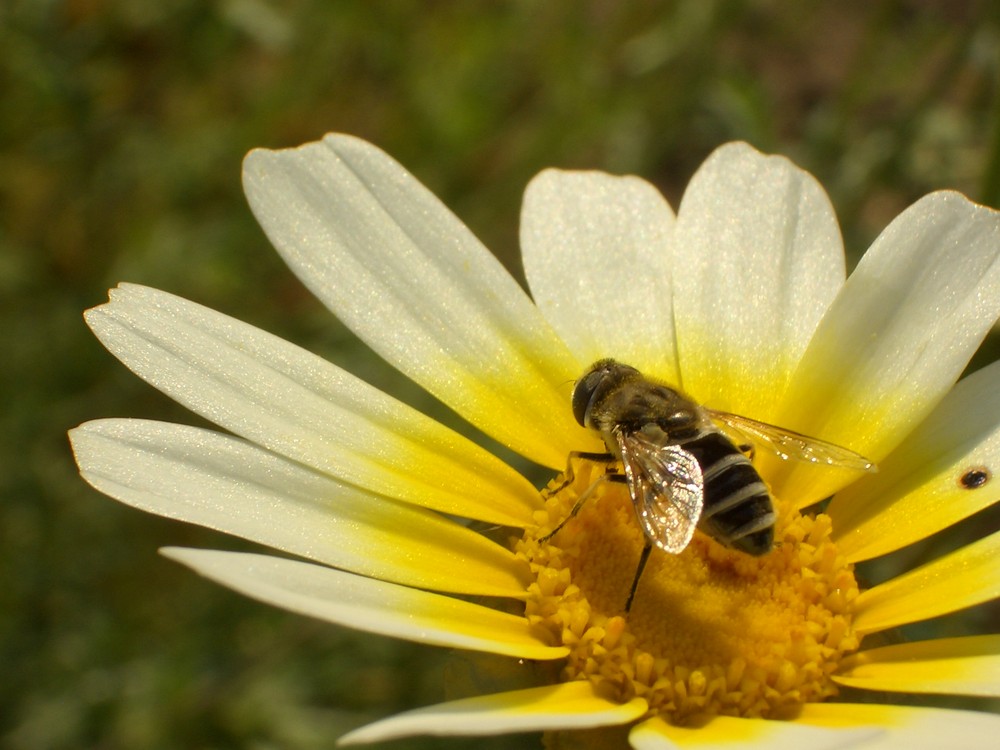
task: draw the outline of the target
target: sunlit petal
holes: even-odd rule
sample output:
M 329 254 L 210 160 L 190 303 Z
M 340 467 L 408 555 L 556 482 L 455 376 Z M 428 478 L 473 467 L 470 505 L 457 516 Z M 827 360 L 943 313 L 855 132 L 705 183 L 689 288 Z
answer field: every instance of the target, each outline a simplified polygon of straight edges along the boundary
M 486 433 L 533 460 L 562 469 L 567 452 L 589 441 L 566 407 L 571 382 L 582 369 L 513 278 L 459 220 L 405 169 L 376 147 L 347 135 L 329 135 L 323 141 L 281 151 L 254 150 L 244 162 L 244 185 L 250 205 L 269 238 L 296 274 L 346 325 L 379 354 Z
M 866 746 L 867 741 L 878 735 L 878 728 L 824 728 L 783 721 L 770 721 L 722 716 L 716 716 L 685 726 L 673 726 L 658 718 L 649 719 L 632 730 L 629 737 L 631 746 L 636 750 L 670 750 L 689 747 L 701 750 L 732 750 L 758 747 L 762 750 L 830 750 Z
M 72 445 L 83 477 L 99 491 L 142 510 L 215 529 L 357 573 L 424 588 L 484 595 L 523 596 L 527 580 L 527 567 L 509 551 L 469 529 L 429 511 L 381 497 L 330 478 L 237 438 L 189 426 L 129 419 L 110 419 L 87 423 L 71 432 Z
M 146 287 L 125 284 L 111 292 L 110 302 L 87 312 L 87 321 L 104 344 L 134 372 L 187 407 L 239 435 L 321 471 L 396 498 L 427 505 L 449 513 L 507 525 L 526 525 L 537 502 L 537 494 L 525 479 L 482 448 L 320 358 L 271 334 L 181 298 Z
M 879 463 L 925 418 L 952 386 L 1000 313 L 1000 213 L 972 203 L 957 193 L 941 192 L 926 196 L 902 213 L 883 231 L 859 263 L 822 322 L 793 379 L 780 425 L 850 448 Z M 825 498 L 857 476 L 817 475 L 811 468 L 788 464 L 789 475 L 772 479 L 775 491 L 807 503 Z
M 995 750 L 1000 732 L 1000 715 L 972 711 L 874 704 L 825 703 L 805 705 L 797 721 L 804 723 L 832 727 L 852 727 L 864 725 L 881 728 L 881 734 L 862 745 L 867 750 L 938 750 L 942 748 L 959 747 L 963 750 Z
M 834 680 L 843 685 L 871 690 L 918 693 L 953 694 L 1000 697 L 1000 635 L 985 635 L 906 643 L 867 650 L 845 660 Z
M 1000 362 L 990 365 L 961 380 L 900 446 L 881 462 L 878 474 L 864 477 L 835 496 L 827 511 L 834 520 L 834 532 L 839 548 L 852 561 L 864 560 L 887 553 L 930 535 L 996 502 L 1000 495 L 996 490 L 1000 465 Z M 969 471 L 985 470 L 988 476 L 984 484 L 970 487 L 964 478 Z
M 352 628 L 431 645 L 484 651 L 515 657 L 544 660 L 563 658 L 567 652 L 565 647 L 549 647 L 532 631 L 524 617 L 505 613 L 458 599 L 372 579 L 309 563 L 257 554 L 185 548 L 166 548 L 160 551 L 166 556 L 190 567 L 202 575 L 253 598 L 301 614 L 329 621 Z
M 678 210 L 674 257 L 674 311 L 683 388 L 704 404 L 771 422 L 791 375 L 822 316 L 844 281 L 844 254 L 839 229 L 829 199 L 814 178 L 781 156 L 764 156 L 746 144 L 734 143 L 717 149 L 692 178 Z
M 526 689 L 454 701 L 406 712 L 371 724 L 349 733 L 340 739 L 339 744 L 367 743 L 415 735 L 460 735 L 471 736 L 565 729 L 579 729 L 622 724 L 635 720 L 647 710 L 647 703 L 638 697 L 624 704 L 612 702 L 596 695 L 588 681 L 576 681 L 556 685 Z
M 656 188 L 635 176 L 620 177 L 598 172 L 569 172 L 546 169 L 532 180 L 525 193 L 521 217 L 521 245 L 526 278 L 536 303 L 576 355 L 587 364 L 609 356 L 672 382 L 677 382 L 671 296 L 671 238 L 674 222 L 673 212 Z
M 854 627 L 858 632 L 867 633 L 932 618 L 1000 597 L 1000 531 L 990 536 L 965 546 L 943 557 L 861 593 L 854 603 Z

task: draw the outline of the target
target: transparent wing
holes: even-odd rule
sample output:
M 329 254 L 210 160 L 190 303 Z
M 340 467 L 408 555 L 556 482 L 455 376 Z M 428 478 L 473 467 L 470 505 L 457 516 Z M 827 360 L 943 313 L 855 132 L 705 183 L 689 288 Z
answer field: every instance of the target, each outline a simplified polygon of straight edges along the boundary
M 622 458 L 630 492 L 639 522 L 648 539 L 659 548 L 674 554 L 681 552 L 691 540 L 703 507 L 703 482 L 701 468 L 694 456 L 676 445 L 657 441 L 641 433 L 624 434 L 620 431 L 614 432 Z
M 727 427 L 739 437 L 746 438 L 754 443 L 768 448 L 782 459 L 790 459 L 817 464 L 842 467 L 859 471 L 876 472 L 877 468 L 874 463 L 854 451 L 825 441 L 739 415 L 726 412 L 705 409 L 710 417 L 725 431 Z M 737 439 L 733 441 L 738 444 L 741 440 Z

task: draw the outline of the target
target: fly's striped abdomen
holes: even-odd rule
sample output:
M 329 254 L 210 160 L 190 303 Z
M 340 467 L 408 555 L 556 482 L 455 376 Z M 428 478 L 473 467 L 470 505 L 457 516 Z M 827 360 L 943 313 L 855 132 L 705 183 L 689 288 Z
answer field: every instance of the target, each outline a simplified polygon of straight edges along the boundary
M 750 461 L 719 430 L 707 429 L 679 444 L 696 458 L 702 469 L 704 486 L 704 503 L 699 526 L 709 535 L 728 546 L 753 555 L 761 555 L 770 551 L 773 545 L 773 527 L 775 516 L 769 491 Z

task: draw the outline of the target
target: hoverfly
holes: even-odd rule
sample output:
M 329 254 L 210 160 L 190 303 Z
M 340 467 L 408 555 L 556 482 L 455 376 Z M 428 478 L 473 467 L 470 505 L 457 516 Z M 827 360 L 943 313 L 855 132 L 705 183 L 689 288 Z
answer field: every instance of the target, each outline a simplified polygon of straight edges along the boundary
M 600 434 L 610 454 L 577 454 L 573 456 L 606 461 L 612 468 L 580 495 L 569 515 L 543 539 L 552 537 L 575 515 L 591 492 L 602 480 L 625 482 L 646 540 L 625 608 L 628 612 L 653 545 L 674 555 L 687 548 L 696 527 L 724 545 L 757 557 L 773 549 L 776 516 L 770 491 L 751 462 L 753 445 L 765 447 L 782 458 L 871 472 L 877 469 L 871 461 L 848 449 L 746 417 L 701 406 L 677 390 L 647 379 L 636 369 L 607 358 L 594 363 L 575 385 L 571 401 L 576 421 Z M 741 440 L 738 446 L 727 433 Z M 572 480 L 572 468 L 566 474 Z

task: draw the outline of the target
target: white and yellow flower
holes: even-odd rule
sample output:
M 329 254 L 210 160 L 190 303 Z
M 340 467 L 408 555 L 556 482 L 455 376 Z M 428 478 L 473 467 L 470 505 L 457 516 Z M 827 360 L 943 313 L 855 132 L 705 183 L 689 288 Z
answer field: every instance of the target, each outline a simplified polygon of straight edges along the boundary
M 558 490 L 541 491 L 490 452 L 333 365 L 272 335 L 161 291 L 123 284 L 86 317 L 99 339 L 136 374 L 227 432 L 132 419 L 98 420 L 73 430 L 72 441 L 82 475 L 100 491 L 138 508 L 234 534 L 299 557 L 170 548 L 163 553 L 240 592 L 293 611 L 381 634 L 538 663 L 537 684 L 417 709 L 356 730 L 343 741 L 363 742 L 414 734 L 476 734 L 533 731 L 582 733 L 575 739 L 618 737 L 636 747 L 937 747 L 961 737 L 962 747 L 994 747 L 1000 718 L 989 713 L 830 701 L 840 686 L 892 693 L 1000 696 L 1000 635 L 868 647 L 866 636 L 1000 597 L 1000 534 L 994 534 L 867 591 L 858 589 L 852 566 L 922 539 L 993 503 L 1000 456 L 1000 362 L 955 383 L 1000 312 L 1000 217 L 950 191 L 927 195 L 890 223 L 846 281 L 841 236 L 828 198 L 814 179 L 785 160 L 733 143 L 717 150 L 694 176 L 676 215 L 655 189 L 640 178 L 544 171 L 527 187 L 520 236 L 531 298 L 449 210 L 385 153 L 353 137 L 334 135 L 296 150 L 251 152 L 243 172 L 250 205 L 271 240 L 301 280 L 372 349 L 484 433 L 537 464 L 562 472 L 571 451 L 600 450 L 601 442 L 574 421 L 569 402 L 572 383 L 596 358 L 613 357 L 682 388 L 701 402 L 844 445 L 878 462 L 880 473 L 865 476 L 760 457 L 760 468 L 778 503 L 777 548 L 760 559 L 733 552 L 700 535 L 677 557 L 654 551 L 630 613 L 622 609 L 642 541 L 624 488 L 606 482 L 575 519 L 544 544 L 544 531 L 564 517 L 587 477 Z M 454 517 L 514 529 L 502 545 Z M 833 494 L 824 514 L 799 512 Z

